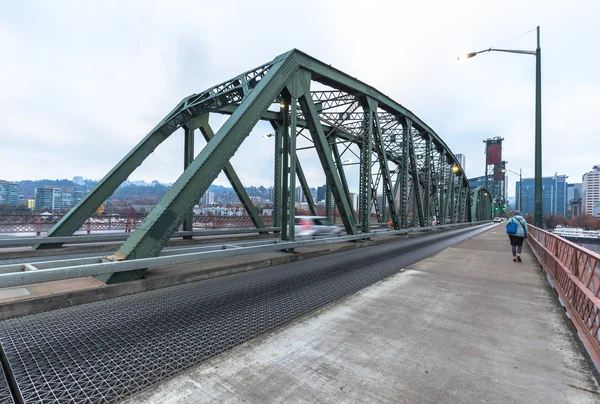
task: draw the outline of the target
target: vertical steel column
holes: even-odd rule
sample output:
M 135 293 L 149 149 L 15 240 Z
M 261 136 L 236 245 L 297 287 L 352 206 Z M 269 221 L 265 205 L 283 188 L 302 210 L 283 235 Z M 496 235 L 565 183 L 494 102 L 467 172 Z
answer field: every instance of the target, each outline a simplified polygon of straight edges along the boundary
M 364 234 L 370 232 L 370 212 L 372 203 L 371 196 L 371 183 L 372 179 L 371 168 L 372 164 L 371 160 L 372 156 L 372 142 L 373 120 L 373 111 L 367 110 L 364 115 L 361 151 L 360 166 L 359 204 L 359 217 L 361 230 Z
M 431 175 L 432 177 L 431 168 L 431 137 L 427 132 L 426 136 L 425 151 L 425 169 L 426 175 L 424 195 L 424 202 L 423 206 L 425 218 L 425 226 L 431 226 Z
M 457 220 L 462 223 L 465 219 L 465 196 L 468 194 L 464 191 L 468 191 L 465 187 L 461 186 L 460 189 L 458 203 L 458 216 Z M 462 178 L 460 178 L 458 183 L 462 183 Z
M 402 228 L 408 228 L 408 212 L 409 208 L 408 193 L 409 160 L 409 146 L 412 127 L 412 120 L 406 119 L 402 126 L 403 128 L 401 152 L 402 165 L 400 173 L 400 203 L 401 225 Z
M 185 127 L 184 130 L 184 171 L 189 166 L 194 159 L 194 129 Z M 193 217 L 194 213 L 192 209 L 187 217 L 183 220 L 183 232 L 193 232 Z M 191 239 L 194 237 L 190 236 L 184 236 L 183 239 Z
M 288 228 L 288 240 L 293 241 L 295 240 L 295 211 L 296 177 L 296 141 L 297 119 L 297 100 L 295 97 L 291 97 L 290 102 L 290 115 L 289 154 L 290 158 L 289 177 L 289 186 L 290 190 L 289 199 Z
M 281 123 L 277 124 L 273 121 L 270 122 L 275 131 L 274 158 L 274 174 L 273 197 L 274 208 L 273 209 L 273 227 L 281 227 L 281 210 L 282 202 L 281 198 L 282 180 L 282 148 L 283 136 L 282 125 Z
M 411 168 L 413 188 L 413 224 L 416 223 L 415 216 L 415 207 L 416 205 L 416 210 L 419 220 L 419 224 L 422 228 L 425 224 L 422 201 L 422 196 L 420 183 L 417 163 L 414 145 L 414 141 L 411 130 L 409 134 L 409 152 Z
M 448 186 L 450 194 L 449 193 L 448 204 L 448 216 L 452 224 L 454 221 L 455 196 L 455 175 L 450 169 L 449 174 L 449 179 Z
M 444 209 L 446 201 L 446 181 L 445 158 L 444 151 L 440 149 L 439 153 L 440 153 L 438 165 L 439 174 L 438 197 L 439 202 L 438 205 L 438 223 L 445 224 L 445 216 Z
M 331 192 L 330 190 L 331 186 L 330 182 L 327 178 L 326 180 L 326 184 L 325 203 L 325 215 L 328 219 L 331 223 L 332 222 L 333 216 L 331 207 L 332 203 Z
M 281 240 L 288 240 L 289 238 L 288 232 L 289 224 L 288 213 L 289 215 L 289 200 L 290 192 L 295 192 L 295 190 L 289 190 L 289 153 L 290 145 L 289 122 L 289 111 L 290 95 L 282 95 L 283 101 L 281 107 L 281 116 L 282 126 L 281 126 L 283 142 L 282 143 L 282 175 L 281 204 Z

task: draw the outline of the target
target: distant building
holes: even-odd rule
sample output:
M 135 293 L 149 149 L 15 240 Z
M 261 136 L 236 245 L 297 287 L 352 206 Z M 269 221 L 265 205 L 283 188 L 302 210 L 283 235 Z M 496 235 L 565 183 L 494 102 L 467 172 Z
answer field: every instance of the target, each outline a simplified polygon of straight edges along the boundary
M 74 176 L 72 180 L 73 183 L 77 185 L 84 185 L 84 182 L 83 177 L 79 176 Z
M 351 207 L 353 211 L 357 211 L 358 209 L 358 194 L 356 193 L 351 192 L 350 195 Z
M 297 186 L 299 187 L 296 187 L 295 198 L 295 202 L 297 203 L 301 203 L 306 202 L 306 199 L 303 191 L 301 186 Z
M 0 205 L 5 204 L 9 204 L 14 207 L 16 207 L 18 203 L 19 199 L 18 190 L 18 182 L 11 182 L 0 180 Z
M 35 188 L 35 210 L 41 210 L 48 209 L 49 211 L 57 213 L 70 208 L 83 199 L 83 192 L 74 190 L 73 188 L 67 187 L 62 187 L 46 186 L 43 188 Z
M 209 206 L 215 203 L 215 194 L 212 192 L 207 192 L 209 191 L 205 192 L 200 201 L 200 206 L 203 207 Z
M 568 194 L 567 191 L 566 175 L 559 175 L 555 174 L 553 177 L 542 177 L 542 215 L 561 215 L 566 217 L 568 204 L 567 199 Z M 534 178 L 524 178 L 523 181 L 522 191 L 523 191 L 521 212 L 524 214 L 530 213 L 534 213 L 535 186 L 535 182 Z M 521 189 L 519 180 L 516 183 L 516 200 L 519 200 L 520 191 Z
M 33 210 L 35 209 L 35 199 L 28 199 L 27 202 L 27 208 Z
M 582 213 L 587 214 L 593 214 L 594 209 L 597 203 L 600 202 L 600 164 L 593 167 L 592 171 L 588 172 L 583 175 L 582 190 Z
M 466 172 L 466 155 L 460 153 L 455 155 L 458 161 L 464 172 Z
M 323 185 L 317 188 L 317 202 L 320 202 L 325 200 L 326 198 L 327 186 L 325 185 Z
M 574 184 L 568 184 L 567 187 L 567 202 L 570 203 L 574 200 L 580 199 L 582 196 L 582 183 L 576 183 Z
M 140 213 L 147 214 L 151 212 L 154 207 L 154 205 L 132 205 L 132 207 L 135 211 L 136 213 Z
M 579 199 L 575 199 L 570 202 L 571 212 L 571 217 L 577 217 L 581 215 L 582 211 L 582 198 L 577 198 Z
M 598 217 L 600 218 L 600 202 L 597 202 L 593 210 L 593 216 Z
M 479 177 L 475 177 L 468 180 L 469 182 L 469 187 L 472 188 L 476 188 L 481 186 L 485 187 L 486 185 L 486 176 L 481 176 Z

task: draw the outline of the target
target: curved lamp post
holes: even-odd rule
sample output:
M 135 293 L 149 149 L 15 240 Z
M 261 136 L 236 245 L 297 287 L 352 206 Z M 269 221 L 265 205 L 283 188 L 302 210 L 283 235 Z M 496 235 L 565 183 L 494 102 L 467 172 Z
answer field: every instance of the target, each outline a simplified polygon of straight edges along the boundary
M 542 139 L 541 116 L 541 59 L 540 36 L 540 26 L 537 27 L 537 46 L 536 51 L 488 48 L 477 52 L 471 52 L 457 58 L 459 61 L 473 57 L 481 53 L 490 52 L 500 52 L 521 54 L 532 55 L 536 57 L 536 97 L 535 120 L 535 183 L 534 210 L 535 218 L 534 222 L 536 227 L 542 227 Z

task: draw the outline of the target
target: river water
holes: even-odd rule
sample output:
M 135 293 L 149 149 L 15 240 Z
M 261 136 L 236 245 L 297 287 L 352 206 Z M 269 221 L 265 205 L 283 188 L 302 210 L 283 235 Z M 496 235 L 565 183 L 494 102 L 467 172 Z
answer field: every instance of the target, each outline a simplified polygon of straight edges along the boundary
M 597 253 L 600 253 L 600 244 L 582 244 L 583 247 L 588 249 Z

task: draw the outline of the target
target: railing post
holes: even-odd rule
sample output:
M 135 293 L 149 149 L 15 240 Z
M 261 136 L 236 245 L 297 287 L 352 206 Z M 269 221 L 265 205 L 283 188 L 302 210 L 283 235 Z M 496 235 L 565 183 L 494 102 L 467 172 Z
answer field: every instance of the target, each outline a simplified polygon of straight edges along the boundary
M 127 233 L 131 232 L 131 221 L 130 223 L 131 218 L 128 216 L 126 219 L 125 232 Z
M 36 234 L 37 236 L 41 236 L 41 216 L 37 216 L 35 220 L 36 228 Z
M 86 229 L 88 236 L 91 232 L 91 218 L 88 218 L 86 222 Z

